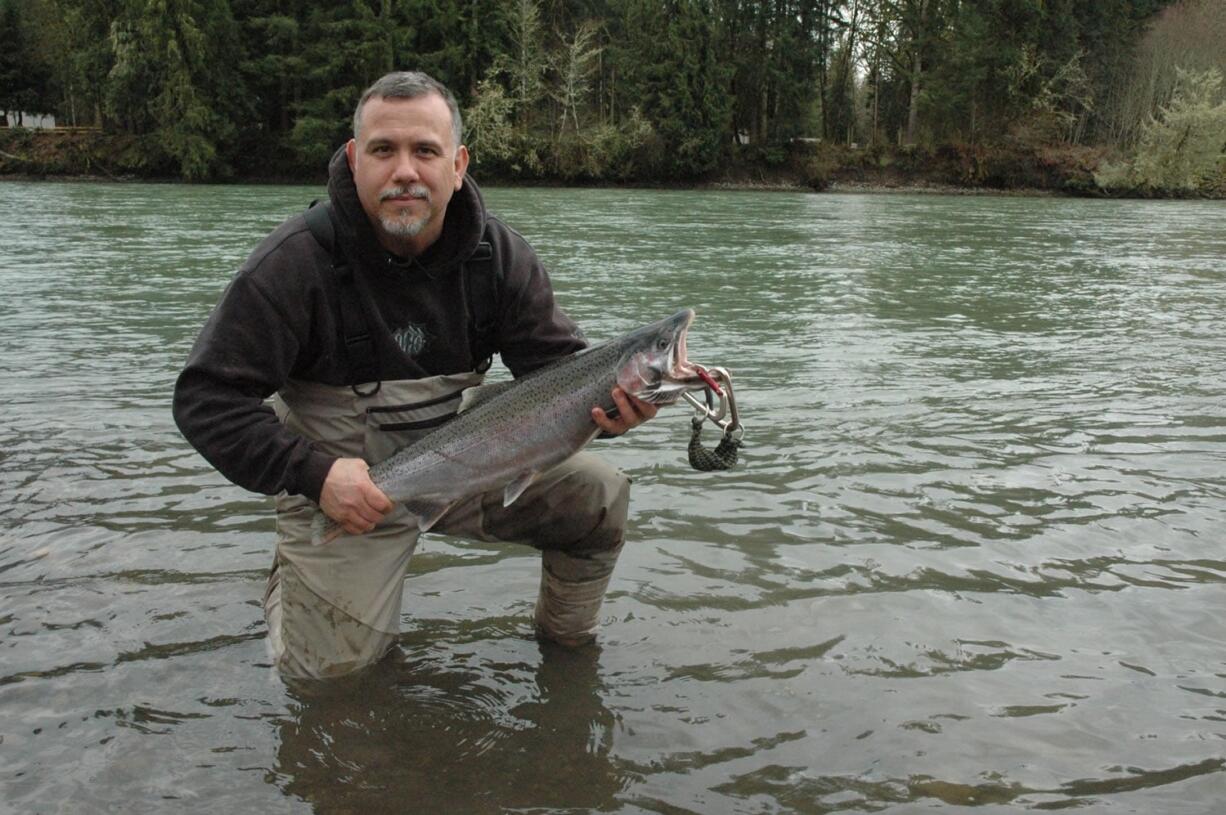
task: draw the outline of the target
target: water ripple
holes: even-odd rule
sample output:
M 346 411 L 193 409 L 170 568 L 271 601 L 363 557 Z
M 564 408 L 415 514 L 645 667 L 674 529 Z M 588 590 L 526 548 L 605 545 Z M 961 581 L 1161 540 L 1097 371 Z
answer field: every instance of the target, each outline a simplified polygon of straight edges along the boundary
M 689 343 L 694 359 L 731 368 L 747 433 L 741 464 L 729 474 L 691 473 L 685 464 L 688 412 L 676 407 L 624 438 L 594 446 L 635 480 L 629 539 L 604 608 L 603 647 L 572 655 L 537 645 L 530 634 L 539 560 L 519 548 L 426 537 L 412 567 L 397 654 L 375 670 L 317 693 L 272 679 L 260 603 L 273 548 L 269 501 L 228 484 L 182 441 L 169 416 L 170 388 L 195 334 L 240 261 L 267 230 L 320 194 L 319 188 L 5 184 L 1 198 L 0 398 L 6 406 L 0 441 L 0 694 L 5 803 L 20 810 L 181 811 L 386 811 L 412 804 L 423 811 L 827 812 L 998 807 L 1193 813 L 1217 807 L 1226 759 L 1226 667 L 1220 621 L 1226 570 L 1219 534 L 1226 520 L 1226 342 L 1220 317 L 1226 307 L 1226 213 L 1218 203 L 600 190 L 486 190 L 492 206 L 529 237 L 550 270 L 560 302 L 598 340 L 689 305 L 699 312 Z

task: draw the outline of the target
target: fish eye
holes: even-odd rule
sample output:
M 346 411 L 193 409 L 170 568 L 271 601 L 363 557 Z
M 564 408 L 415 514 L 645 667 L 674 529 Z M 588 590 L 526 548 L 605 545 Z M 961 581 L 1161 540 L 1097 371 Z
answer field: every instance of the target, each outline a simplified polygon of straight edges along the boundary
M 657 341 L 657 350 L 663 351 L 667 349 L 669 345 L 668 337 L 660 337 Z

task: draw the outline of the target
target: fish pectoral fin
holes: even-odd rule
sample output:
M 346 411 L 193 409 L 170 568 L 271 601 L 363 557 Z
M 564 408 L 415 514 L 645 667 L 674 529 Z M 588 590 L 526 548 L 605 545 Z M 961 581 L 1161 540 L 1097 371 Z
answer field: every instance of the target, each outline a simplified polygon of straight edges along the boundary
M 439 503 L 423 500 L 404 502 L 405 509 L 417 519 L 419 530 L 423 533 L 427 532 L 454 506 L 455 502 Z
M 503 507 L 506 507 L 510 505 L 521 496 L 524 491 L 533 483 L 539 474 L 539 472 L 534 470 L 529 470 L 522 473 L 505 486 L 504 493 Z

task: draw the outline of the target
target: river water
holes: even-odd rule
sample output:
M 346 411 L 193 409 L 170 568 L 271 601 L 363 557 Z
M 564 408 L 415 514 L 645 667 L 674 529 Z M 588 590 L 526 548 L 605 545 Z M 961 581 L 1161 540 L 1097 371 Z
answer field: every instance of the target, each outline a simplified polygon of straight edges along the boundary
M 595 446 L 635 479 L 630 540 L 607 599 L 601 644 L 573 654 L 538 645 L 529 635 L 539 562 L 533 552 L 426 537 L 410 571 L 399 651 L 367 674 L 315 688 L 287 688 L 268 667 L 260 602 L 271 551 L 271 502 L 227 484 L 179 437 L 168 412 L 172 382 L 200 325 L 238 263 L 264 233 L 322 191 L 311 187 L 0 184 L 0 810 L 16 812 L 786 813 L 1043 810 L 1205 814 L 1226 798 L 1226 207 L 1219 203 L 887 195 L 488 189 L 489 203 L 538 247 L 564 305 L 597 340 L 690 305 L 699 315 L 690 335 L 691 358 L 731 369 L 747 434 L 741 464 L 730 473 L 694 473 L 684 461 L 689 409 L 675 406 L 627 437 Z

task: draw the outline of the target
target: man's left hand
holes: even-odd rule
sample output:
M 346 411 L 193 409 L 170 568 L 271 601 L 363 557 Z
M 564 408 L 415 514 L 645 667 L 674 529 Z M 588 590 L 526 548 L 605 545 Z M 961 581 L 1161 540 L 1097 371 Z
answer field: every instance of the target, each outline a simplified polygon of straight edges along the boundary
M 619 435 L 641 424 L 656 415 L 658 407 L 626 393 L 621 387 L 615 386 L 612 392 L 612 397 L 617 408 L 617 416 L 609 417 L 601 407 L 594 407 L 591 412 L 593 420 L 606 434 Z

